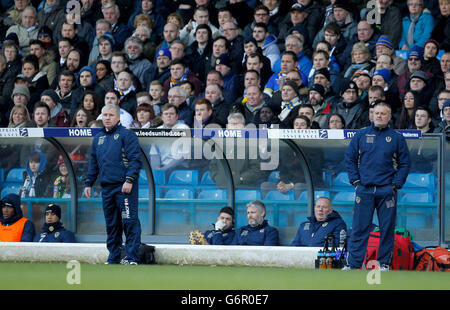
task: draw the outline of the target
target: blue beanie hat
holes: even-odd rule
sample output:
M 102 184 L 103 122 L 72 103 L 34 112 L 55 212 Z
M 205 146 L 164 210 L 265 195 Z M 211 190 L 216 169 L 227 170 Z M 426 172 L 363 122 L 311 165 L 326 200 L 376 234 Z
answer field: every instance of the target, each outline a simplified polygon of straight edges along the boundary
M 389 83 L 391 75 L 391 71 L 388 69 L 383 68 L 383 69 L 376 70 L 373 74 L 373 77 L 377 75 L 378 75 L 382 76 L 386 83 Z
M 112 34 L 108 31 L 106 32 L 102 35 L 100 36 L 99 40 L 100 42 L 100 39 L 104 38 L 108 40 L 113 50 L 115 45 L 115 40 Z
M 380 36 L 376 43 L 376 46 L 383 46 L 388 48 L 392 50 L 394 49 L 392 40 L 387 36 L 383 35 L 381 36 Z
M 171 61 L 172 57 L 171 53 L 169 49 L 170 48 L 163 48 L 159 49 L 156 56 L 155 57 L 156 60 L 159 56 L 165 56 L 169 58 Z
M 409 51 L 408 58 L 412 57 L 410 56 L 418 57 L 421 61 L 422 63 L 424 60 L 424 51 L 423 47 L 420 47 L 416 45 L 414 45 Z
M 92 75 L 92 81 L 91 85 L 93 85 L 94 84 L 96 79 L 96 75 L 94 69 L 92 69 L 92 68 L 88 66 L 83 66 L 85 67 L 82 67 L 78 74 L 78 82 L 80 77 L 80 76 L 83 71 L 89 71 Z

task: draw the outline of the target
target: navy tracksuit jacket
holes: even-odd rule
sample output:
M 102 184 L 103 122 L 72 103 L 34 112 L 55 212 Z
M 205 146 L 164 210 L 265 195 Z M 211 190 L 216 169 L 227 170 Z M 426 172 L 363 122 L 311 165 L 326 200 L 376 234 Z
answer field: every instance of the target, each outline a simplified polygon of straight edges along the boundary
M 308 217 L 308 221 L 304 222 L 300 225 L 295 238 L 292 242 L 290 246 L 300 246 L 319 247 L 323 247 L 326 238 L 329 234 L 333 234 L 335 238 L 336 246 L 339 246 L 339 242 L 340 234 L 341 230 L 347 231 L 346 225 L 339 213 L 333 210 L 333 212 L 329 214 L 325 220 L 320 222 L 316 220 L 315 215 Z
M 348 262 L 351 268 L 360 268 L 363 262 L 372 223 L 373 215 L 376 208 L 381 232 L 379 250 L 377 259 L 380 264 L 390 265 L 394 246 L 394 233 L 396 218 L 397 190 L 403 186 L 409 173 L 410 163 L 409 151 L 404 137 L 393 129 L 388 127 L 381 129 L 376 127 L 373 125 L 357 131 L 346 152 L 345 159 L 350 182 L 356 186 L 356 190 L 352 229 L 348 245 L 349 255 Z
M 124 232 L 126 237 L 125 250 L 126 254 L 130 261 L 139 262 L 138 256 L 141 239 L 141 229 L 138 217 L 138 179 L 140 170 L 142 166 L 140 146 L 136 134 L 132 131 L 125 128 L 119 122 L 108 132 L 104 127 L 94 138 L 91 151 L 88 174 L 85 179 L 85 187 L 92 187 L 97 177 L 102 187 L 102 194 L 103 208 L 105 217 L 107 234 L 107 247 L 110 253 L 108 259 L 108 263 L 116 263 L 120 262 L 120 258 L 122 242 L 122 233 Z M 120 192 L 125 181 L 131 182 L 133 185 L 131 193 L 127 194 Z
M 207 241 L 210 245 L 229 245 L 231 244 L 233 240 L 235 235 L 235 231 L 233 227 L 231 227 L 224 231 L 214 230 L 207 230 L 204 234 L 205 237 Z
M 238 229 L 233 240 L 232 245 L 238 245 L 273 246 L 278 246 L 279 242 L 279 233 L 277 229 L 273 227 L 268 224 L 267 220 L 264 220 L 262 224 L 255 227 L 249 226 L 251 225 L 244 226 Z

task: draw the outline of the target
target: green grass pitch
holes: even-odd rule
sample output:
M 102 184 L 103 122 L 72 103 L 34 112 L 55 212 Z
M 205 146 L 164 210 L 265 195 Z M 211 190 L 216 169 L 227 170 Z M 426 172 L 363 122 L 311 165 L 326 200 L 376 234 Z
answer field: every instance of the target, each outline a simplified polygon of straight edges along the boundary
M 80 264 L 80 284 L 68 284 L 67 279 L 76 279 L 72 276 L 75 269 L 68 268 L 65 263 L 10 263 L 2 262 L 0 266 L 0 290 L 148 290 L 309 290 L 332 290 L 336 289 L 365 290 L 450 290 L 450 277 L 448 273 L 440 272 L 395 271 L 379 273 L 380 284 L 369 284 L 367 280 L 369 271 L 312 270 L 287 268 L 251 267 L 197 266 L 153 265 L 125 266 L 120 265 Z M 371 273 L 372 282 L 377 278 Z

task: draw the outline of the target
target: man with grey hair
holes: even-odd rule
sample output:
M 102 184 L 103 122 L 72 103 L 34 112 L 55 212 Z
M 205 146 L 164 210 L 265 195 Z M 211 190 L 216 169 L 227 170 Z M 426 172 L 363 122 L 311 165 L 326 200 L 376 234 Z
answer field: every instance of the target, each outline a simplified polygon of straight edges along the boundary
M 267 220 L 264 219 L 266 214 L 266 205 L 261 201 L 255 200 L 247 203 L 247 213 L 248 225 L 239 228 L 236 233 L 232 243 L 232 245 L 236 245 L 277 246 L 279 243 L 279 233 L 277 229 L 269 225 Z
M 221 123 L 226 124 L 227 117 L 229 113 L 231 107 L 230 103 L 226 102 L 223 96 L 222 89 L 220 85 L 215 83 L 211 83 L 206 86 L 205 92 L 205 98 L 209 100 L 212 104 L 213 110 L 213 117 L 218 119 Z
M 133 73 L 140 81 L 141 85 L 145 85 L 145 75 L 147 71 L 151 69 L 152 64 L 149 60 L 144 57 L 143 52 L 143 44 L 141 40 L 137 37 L 132 36 L 125 41 L 125 49 L 127 60 L 129 64 L 129 68 Z
M 179 120 L 184 122 L 188 126 L 191 128 L 193 127 L 194 117 L 194 113 L 191 108 L 187 105 L 186 98 L 187 100 L 187 95 L 184 89 L 180 86 L 176 86 L 169 89 L 168 95 L 168 103 L 172 104 L 177 107 Z
M 94 138 L 90 156 L 89 169 L 85 179 L 85 185 L 84 194 L 89 200 L 92 196 L 92 188 L 98 176 L 102 189 L 101 193 L 103 208 L 106 224 L 107 239 L 106 243 L 109 254 L 106 264 L 130 264 L 135 265 L 139 263 L 139 251 L 141 240 L 141 228 L 138 216 L 138 183 L 139 173 L 142 167 L 141 153 L 137 137 L 135 133 L 127 129 L 120 124 L 120 108 L 116 105 L 107 104 L 102 109 L 102 122 L 104 126 Z M 121 260 L 122 233 L 125 233 L 126 240 L 125 245 L 126 257 Z
M 128 37 L 132 36 L 132 29 L 127 25 L 119 21 L 120 15 L 120 11 L 118 5 L 113 2 L 108 2 L 103 8 L 103 15 L 106 20 L 110 22 L 113 36 L 116 43 L 115 50 L 122 50 L 124 43 Z
M 135 30 L 133 34 L 133 37 L 137 37 L 138 38 L 142 41 L 143 49 L 143 57 L 151 61 L 151 60 L 155 59 L 156 51 L 156 46 L 152 39 L 152 29 L 144 26 L 138 26 Z
M 21 17 L 21 22 L 20 24 L 9 27 L 6 33 L 6 38 L 10 33 L 14 33 L 17 35 L 19 43 L 19 48 L 21 52 L 26 56 L 29 52 L 30 48 L 29 47 L 31 40 L 36 39 L 39 31 L 38 26 L 37 11 L 33 6 L 29 5 L 23 11 Z
M 302 41 L 295 35 L 291 34 L 286 37 L 285 44 L 285 51 L 290 51 L 294 52 L 297 57 L 297 69 L 301 72 L 307 77 L 313 65 L 310 59 L 305 55 L 304 50 L 304 45 Z M 275 63 L 273 67 L 274 72 L 281 72 L 281 56 Z

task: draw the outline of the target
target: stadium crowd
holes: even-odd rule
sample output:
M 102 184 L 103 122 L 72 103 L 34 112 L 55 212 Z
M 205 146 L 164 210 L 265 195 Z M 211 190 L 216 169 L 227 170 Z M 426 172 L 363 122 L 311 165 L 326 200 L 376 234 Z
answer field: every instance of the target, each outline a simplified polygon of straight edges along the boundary
M 363 128 L 371 123 L 370 105 L 378 98 L 387 101 L 393 108 L 392 127 L 399 129 L 420 129 L 423 133 L 444 131 L 450 122 L 450 26 L 449 22 L 450 0 L 376 0 L 377 5 L 370 7 L 366 1 L 260 0 L 188 0 L 178 1 L 144 0 L 127 1 L 121 0 L 81 0 L 79 6 L 72 7 L 74 1 L 56 0 L 1 0 L 0 41 L 2 45 L 0 60 L 0 126 L 5 127 L 78 127 L 97 126 L 101 108 L 106 103 L 117 103 L 121 109 L 121 123 L 128 128 L 171 128 L 202 127 L 213 123 L 225 128 L 229 112 L 239 112 L 244 116 L 246 124 L 302 129 L 313 128 Z M 300 112 L 307 106 L 312 113 Z

